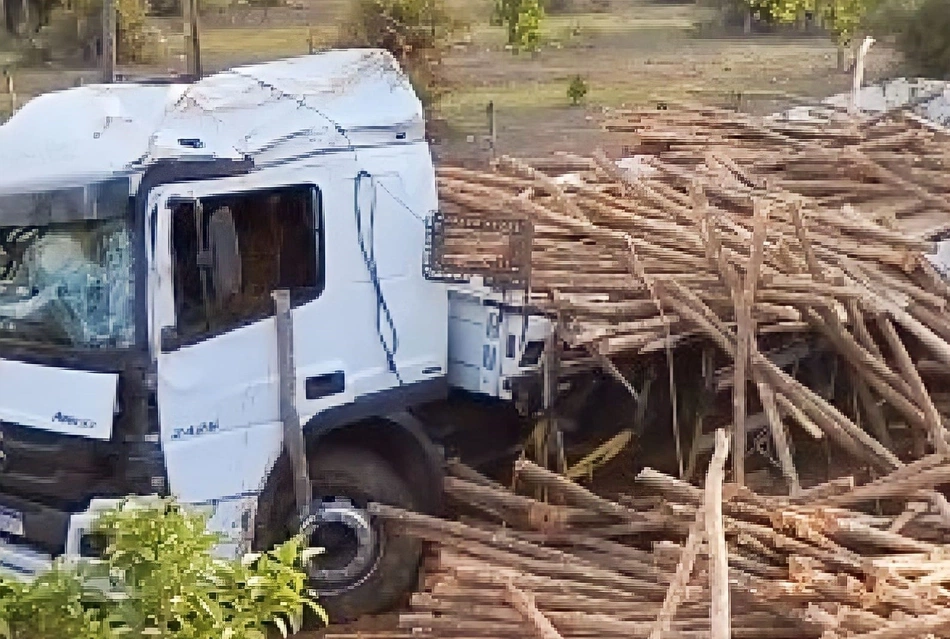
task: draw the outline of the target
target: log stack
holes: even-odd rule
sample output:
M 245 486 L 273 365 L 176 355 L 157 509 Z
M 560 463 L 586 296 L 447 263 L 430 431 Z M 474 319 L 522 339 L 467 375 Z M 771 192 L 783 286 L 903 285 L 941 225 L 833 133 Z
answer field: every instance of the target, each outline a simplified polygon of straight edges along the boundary
M 762 119 L 710 108 L 685 108 L 665 111 L 620 112 L 612 115 L 604 127 L 615 133 L 628 153 L 656 155 L 662 163 L 691 170 L 707 162 L 710 153 L 725 152 L 747 175 L 762 183 L 810 197 L 829 210 L 845 207 L 887 226 L 928 240 L 950 232 L 950 131 L 921 119 L 907 109 L 860 118 L 831 112 L 822 117 L 800 121 L 784 121 L 778 118 Z
M 817 487 L 795 499 L 762 496 L 723 480 L 729 438 L 720 430 L 703 489 L 648 468 L 637 477 L 636 498 L 605 499 L 558 475 L 526 461 L 517 462 L 517 485 L 524 490 L 543 486 L 552 497 L 551 503 L 538 502 L 453 465 L 445 490 L 463 515 L 452 521 L 373 504 L 371 510 L 394 530 L 432 543 L 420 589 L 398 621 L 399 629 L 380 634 L 328 634 L 328 638 L 390 638 L 535 637 L 539 639 L 619 637 L 661 639 L 712 638 L 793 639 L 950 637 L 950 536 L 921 519 L 926 492 L 946 480 L 950 458 L 937 454 L 862 487 L 840 480 Z M 848 509 L 882 498 L 906 505 L 896 516 L 881 516 Z
M 397 630 L 359 635 L 367 639 L 492 637 L 702 639 L 796 639 L 950 637 L 950 504 L 939 489 L 950 483 L 950 323 L 946 317 L 950 288 L 925 256 L 950 219 L 950 139 L 906 114 L 799 125 L 694 109 L 618 116 L 609 124 L 638 153 L 649 155 L 638 171 L 624 170 L 602 153 L 590 158 L 565 155 L 529 161 L 501 157 L 488 172 L 441 167 L 438 182 L 445 219 L 468 222 L 442 228 L 438 267 L 453 273 L 485 273 L 517 262 L 503 229 L 514 220 L 532 227 L 525 297 L 530 307 L 553 318 L 572 358 L 605 366 L 628 383 L 637 375 L 626 363 L 656 357 L 670 365 L 678 354 L 699 347 L 703 357 L 698 384 L 717 397 L 712 451 L 703 487 L 646 467 L 622 493 L 608 498 L 526 460 L 517 462 L 513 491 L 455 463 L 444 485 L 457 515 L 447 520 L 373 504 L 372 511 L 386 526 L 431 542 L 422 582 Z M 799 475 L 792 441 L 829 441 L 853 458 L 870 479 L 833 475 L 821 484 Z M 766 428 L 785 482 L 780 494 L 755 493 L 744 484 L 748 430 Z M 845 394 L 821 387 L 798 364 L 815 351 L 827 352 L 847 380 Z M 913 451 L 897 446 L 897 433 L 914 433 Z
M 877 182 L 878 191 L 932 213 L 948 198 L 932 169 L 950 155 L 950 140 L 905 118 L 881 119 L 837 126 L 766 124 L 704 111 L 675 114 L 671 111 L 627 122 L 642 144 L 667 144 L 650 162 L 652 172 L 631 175 L 601 154 L 590 158 L 561 156 L 537 165 L 504 156 L 489 173 L 448 167 L 438 171 L 443 211 L 460 218 L 518 218 L 534 225 L 528 293 L 530 304 L 558 321 L 566 345 L 597 360 L 662 353 L 696 341 L 711 344 L 727 362 L 719 367 L 719 391 L 733 393 L 732 414 L 724 417 L 745 450 L 747 411 L 756 410 L 768 429 L 791 494 L 801 489 L 789 444 L 788 424 L 797 426 L 796 435 L 828 440 L 878 472 L 890 472 L 904 465 L 891 433 L 895 423 L 914 432 L 914 456 L 948 450 L 946 399 L 942 393 L 950 366 L 950 327 L 945 316 L 950 288 L 926 256 L 935 246 L 922 235 L 887 226 L 861 208 L 877 204 L 860 189 Z M 827 396 L 795 371 L 796 356 L 786 357 L 806 340 L 814 340 L 841 361 L 850 377 L 850 400 Z M 503 244 L 461 227 L 445 232 L 445 256 L 455 271 L 484 268 L 486 253 L 504 250 Z M 848 173 L 849 199 L 797 186 L 780 165 L 804 171 L 814 160 L 813 183 L 835 172 Z M 896 150 L 898 139 L 909 145 L 905 160 L 919 150 L 926 168 L 905 178 L 906 170 L 883 165 L 870 149 Z M 733 479 L 743 484 L 740 454 Z

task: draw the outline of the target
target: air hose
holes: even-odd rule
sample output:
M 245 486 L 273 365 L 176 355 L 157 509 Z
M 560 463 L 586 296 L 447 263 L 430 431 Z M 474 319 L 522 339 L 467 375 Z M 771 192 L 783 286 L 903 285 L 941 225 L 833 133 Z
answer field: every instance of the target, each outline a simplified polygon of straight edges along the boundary
M 376 298 L 376 328 L 378 337 L 385 354 L 390 372 L 395 376 L 400 387 L 404 383 L 396 365 L 395 356 L 398 349 L 398 335 L 392 314 L 385 299 L 378 274 L 373 247 L 376 201 L 376 188 L 371 174 L 364 170 L 360 170 L 356 177 L 354 185 L 354 208 L 358 241 L 364 262 L 366 266 Z M 369 205 L 368 230 L 370 245 L 368 248 L 363 231 L 363 224 L 364 220 L 360 197 L 361 184 L 364 179 L 370 179 L 372 187 L 372 195 Z M 387 341 L 387 332 L 390 337 Z

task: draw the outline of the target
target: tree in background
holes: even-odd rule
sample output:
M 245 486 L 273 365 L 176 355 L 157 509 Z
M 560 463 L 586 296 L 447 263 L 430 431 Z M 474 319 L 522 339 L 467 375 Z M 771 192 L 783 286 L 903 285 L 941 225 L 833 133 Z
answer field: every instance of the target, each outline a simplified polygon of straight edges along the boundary
M 353 12 L 349 21 L 344 27 L 344 34 L 339 44 L 343 46 L 366 46 L 386 49 L 396 57 L 408 75 L 427 112 L 431 116 L 433 106 L 445 90 L 445 82 L 441 69 L 442 56 L 449 44 L 449 38 L 461 24 L 452 18 L 445 6 L 444 0 L 355 0 Z M 428 127 L 431 118 L 426 118 Z
M 98 50 L 97 44 L 102 35 L 102 0 L 28 0 L 28 23 L 24 24 L 21 15 L 15 20 L 5 20 L 4 28 L 13 35 L 27 35 L 31 37 L 43 27 L 53 27 L 52 35 L 46 37 L 45 47 L 70 55 L 85 48 L 90 51 Z M 146 16 L 147 0 L 116 0 L 116 51 L 118 63 L 141 62 L 145 41 Z M 54 20 L 54 11 L 66 6 L 70 11 Z
M 141 62 L 145 46 L 146 8 L 144 0 L 116 0 L 117 19 L 116 24 L 116 51 L 117 61 L 121 64 Z
M 902 20 L 898 19 L 896 23 L 899 27 L 897 43 L 907 62 L 915 72 L 931 77 L 950 80 L 950 0 L 923 0 Z
M 506 26 L 507 32 L 507 43 L 519 50 L 537 50 L 540 44 L 540 27 L 544 12 L 540 0 L 496 0 L 492 21 L 494 24 Z
M 838 63 L 839 70 L 844 70 L 844 50 L 852 45 L 863 26 L 866 17 L 882 0 L 748 0 L 749 5 L 755 14 L 780 22 L 793 23 L 799 20 L 803 15 L 808 14 L 821 19 L 825 27 L 830 33 L 839 50 Z

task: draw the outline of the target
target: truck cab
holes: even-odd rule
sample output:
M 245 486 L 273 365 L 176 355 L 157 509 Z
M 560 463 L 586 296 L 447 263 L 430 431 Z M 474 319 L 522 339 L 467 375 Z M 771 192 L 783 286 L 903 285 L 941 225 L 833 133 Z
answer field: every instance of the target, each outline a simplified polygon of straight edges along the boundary
M 53 557 L 95 556 L 96 542 L 89 531 L 96 512 L 131 494 L 163 494 L 209 511 L 211 527 L 223 536 L 218 552 L 231 556 L 283 540 L 306 522 L 313 543 L 329 550 L 308 568 L 313 588 L 337 619 L 387 608 L 412 584 L 420 550 L 413 540 L 388 537 L 364 509 L 373 500 L 425 511 L 438 510 L 442 454 L 430 437 L 425 408 L 446 403 L 452 387 L 504 402 L 515 398 L 511 382 L 537 371 L 548 325 L 489 288 L 454 289 L 422 268 L 439 202 L 420 102 L 392 56 L 380 50 L 342 50 L 226 71 L 190 84 L 123 84 L 81 87 L 45 95 L 30 102 L 0 129 L 0 570 L 28 577 L 48 567 Z M 290 375 L 293 414 L 303 432 L 311 492 L 307 519 L 295 510 L 292 465 L 285 448 L 286 417 L 279 386 Z M 280 354 L 274 291 L 289 294 L 290 364 Z

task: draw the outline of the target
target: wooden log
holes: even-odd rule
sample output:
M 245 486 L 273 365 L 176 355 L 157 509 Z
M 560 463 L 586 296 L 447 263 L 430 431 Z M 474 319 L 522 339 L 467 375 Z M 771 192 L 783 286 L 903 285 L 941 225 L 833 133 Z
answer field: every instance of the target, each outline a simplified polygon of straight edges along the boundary
M 831 313 L 820 314 L 814 310 L 809 310 L 807 314 L 810 320 L 814 323 L 838 346 L 839 350 L 851 363 L 856 373 L 912 422 L 922 427 L 926 426 L 926 416 L 909 398 L 913 396 L 913 390 L 907 381 L 899 376 L 887 366 L 883 360 L 876 357 L 862 348 L 857 342 Z M 880 450 L 887 450 L 882 444 Z
M 506 489 L 488 485 L 480 485 L 453 477 L 446 477 L 443 482 L 444 489 L 449 497 L 471 506 L 484 509 L 509 521 L 543 531 L 548 531 L 564 529 L 569 526 L 584 523 L 602 522 L 604 518 L 585 510 L 548 504 L 511 492 Z
M 938 336 L 935 332 L 905 311 L 895 307 L 888 310 L 892 318 L 904 328 L 920 340 L 924 345 L 928 347 L 933 355 L 946 366 L 950 366 L 950 344 Z
M 677 608 L 684 598 L 686 588 L 689 582 L 700 546 L 704 537 L 704 512 L 701 508 L 696 511 L 695 519 L 691 526 L 673 577 L 667 590 L 660 609 L 650 631 L 649 639 L 659 639 L 670 630 L 670 623 L 676 613 Z
M 529 625 L 537 639 L 562 639 L 560 634 L 551 622 L 537 607 L 533 596 L 521 590 L 509 581 L 506 589 L 509 603 L 523 618 Z
M 469 466 L 463 463 L 458 458 L 454 458 L 447 461 L 446 467 L 450 475 L 462 480 L 475 484 L 491 488 L 497 491 L 508 491 L 503 485 L 483 475 Z
M 828 504 L 838 506 L 851 505 L 863 502 L 899 497 L 911 497 L 919 491 L 932 488 L 950 482 L 950 466 L 943 465 L 923 471 L 911 476 L 881 481 L 859 487 L 848 493 L 827 498 L 823 501 Z
M 641 514 L 609 500 L 602 498 L 576 483 L 562 476 L 541 467 L 526 459 L 519 459 L 515 465 L 515 471 L 517 478 L 525 480 L 532 484 L 545 487 L 552 491 L 562 494 L 568 502 L 601 513 L 629 521 L 641 521 L 643 518 Z
M 729 451 L 729 441 L 725 431 L 719 430 L 716 434 L 716 446 L 706 479 L 703 509 L 710 556 L 710 587 L 712 598 L 710 614 L 711 639 L 730 639 L 732 635 L 731 628 L 731 619 L 729 574 L 722 508 L 722 488 L 724 467 Z M 737 451 L 733 454 L 743 454 Z
M 934 405 L 931 397 L 912 359 L 890 320 L 885 317 L 880 317 L 879 324 L 882 332 L 896 358 L 901 369 L 916 396 L 919 406 L 923 409 L 926 425 L 929 430 L 932 441 L 937 453 L 944 454 L 950 452 L 950 444 L 947 440 L 947 432 L 943 425 L 941 416 Z
M 943 634 L 950 630 L 950 610 L 946 610 L 935 614 L 903 618 L 890 622 L 875 630 L 858 635 L 852 635 L 852 639 L 903 639 L 935 633 Z
M 832 496 L 852 491 L 855 487 L 854 478 L 850 476 L 836 478 L 824 483 L 802 490 L 798 496 L 792 499 L 794 502 L 807 504 L 822 500 Z
M 783 424 L 777 406 L 774 392 L 767 384 L 760 382 L 757 385 L 762 403 L 769 422 L 770 429 L 783 472 L 788 482 L 791 497 L 796 497 L 801 489 L 796 468 L 791 454 Z

